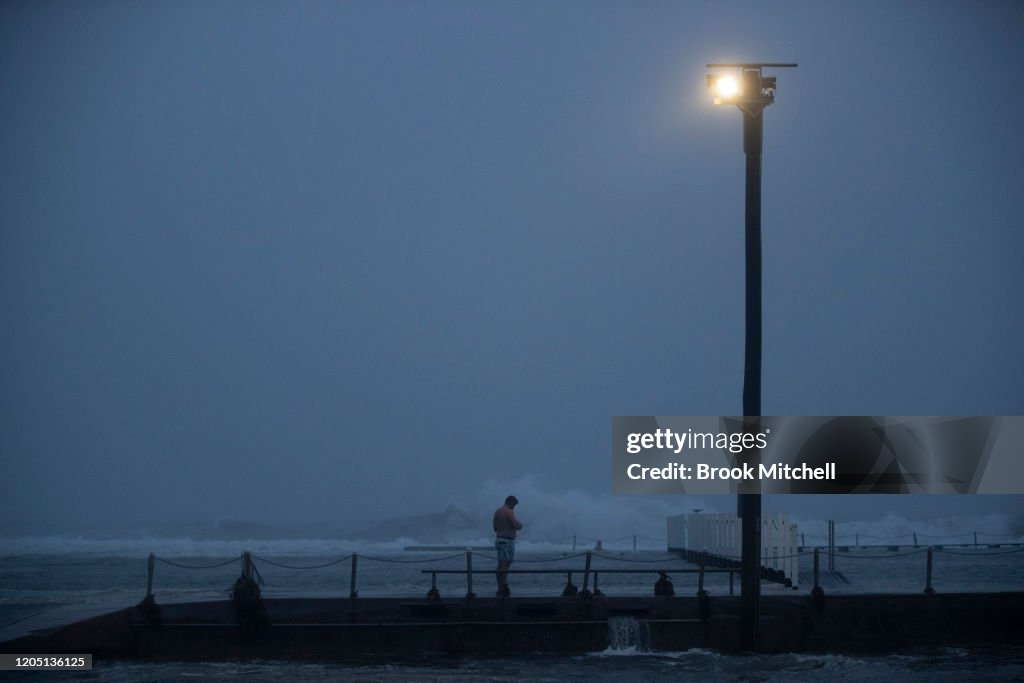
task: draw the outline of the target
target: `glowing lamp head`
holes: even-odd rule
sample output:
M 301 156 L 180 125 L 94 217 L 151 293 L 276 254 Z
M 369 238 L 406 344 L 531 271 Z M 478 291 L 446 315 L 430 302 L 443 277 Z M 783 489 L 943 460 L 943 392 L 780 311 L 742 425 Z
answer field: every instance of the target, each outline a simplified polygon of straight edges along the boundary
M 709 74 L 707 77 L 707 91 L 713 95 L 715 104 L 726 104 L 735 103 L 735 100 L 741 96 L 741 87 L 739 79 L 732 75 L 722 74 Z
M 757 115 L 766 107 L 772 104 L 775 98 L 777 80 L 775 76 L 763 76 L 763 69 L 767 67 L 777 68 L 798 66 L 794 64 L 770 63 L 709 63 L 707 67 L 716 71 L 706 75 L 707 92 L 713 96 L 714 105 L 736 105 L 746 113 Z M 717 71 L 719 69 L 728 69 L 728 72 Z
M 714 94 L 718 97 L 725 98 L 729 98 L 738 94 L 739 88 L 737 80 L 731 76 L 724 76 L 716 78 L 714 85 Z

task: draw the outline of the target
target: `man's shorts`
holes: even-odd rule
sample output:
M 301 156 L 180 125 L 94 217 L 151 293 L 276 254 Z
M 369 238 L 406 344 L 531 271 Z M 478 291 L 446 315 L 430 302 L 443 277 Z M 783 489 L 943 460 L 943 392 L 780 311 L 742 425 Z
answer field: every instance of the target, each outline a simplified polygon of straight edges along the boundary
M 495 542 L 495 549 L 497 553 L 497 557 L 500 562 L 511 564 L 514 558 L 515 546 L 515 541 L 511 539 L 497 538 Z

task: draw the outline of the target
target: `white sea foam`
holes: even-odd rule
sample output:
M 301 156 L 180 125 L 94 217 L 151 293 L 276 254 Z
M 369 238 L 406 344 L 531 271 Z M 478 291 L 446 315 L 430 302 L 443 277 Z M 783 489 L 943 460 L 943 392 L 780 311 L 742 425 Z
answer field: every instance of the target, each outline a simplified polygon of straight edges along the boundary
M 416 539 L 404 538 L 381 542 L 352 541 L 341 539 L 250 539 L 222 540 L 161 537 L 100 538 L 77 535 L 54 535 L 0 538 L 0 557 L 27 555 L 99 555 L 109 557 L 138 557 L 154 553 L 162 557 L 225 558 L 247 551 L 257 554 L 276 556 L 322 556 L 346 555 L 352 552 L 389 554 L 402 551 L 406 547 L 417 543 Z
M 410 516 L 401 527 L 402 537 L 365 540 L 354 534 L 338 539 L 321 524 L 280 531 L 261 524 L 217 522 L 162 527 L 157 531 L 141 528 L 69 534 L 45 534 L 0 538 L 0 556 L 69 554 L 138 557 L 152 552 L 165 557 L 226 558 L 246 551 L 269 556 L 341 556 L 354 552 L 365 554 L 402 552 L 409 546 L 441 546 L 454 551 L 467 547 L 490 547 L 494 540 L 489 528 L 493 508 L 511 492 L 522 501 L 515 511 L 525 525 L 518 540 L 521 551 L 535 553 L 578 552 L 596 547 L 598 540 L 607 553 L 666 549 L 666 518 L 698 509 L 708 512 L 734 512 L 735 498 L 730 496 L 620 496 L 590 493 L 578 490 L 550 491 L 537 478 L 527 475 L 511 483 L 486 482 L 473 504 L 453 503 L 468 519 L 480 519 L 478 530 L 446 532 Z M 913 519 L 892 515 L 872 521 L 843 521 L 836 527 L 839 545 L 860 545 L 912 544 L 916 533 L 918 545 L 973 543 L 977 531 L 979 544 L 1024 542 L 1024 525 L 1007 515 L 988 515 Z M 808 545 L 823 545 L 827 537 L 826 520 L 796 518 L 800 532 Z M 243 536 L 249 528 L 257 529 L 251 538 L 231 537 L 231 529 Z
M 385 541 L 307 538 L 261 539 L 205 539 L 139 536 L 104 538 L 71 534 L 0 538 L 0 557 L 27 555 L 101 555 L 111 557 L 139 557 L 153 553 L 165 557 L 224 558 L 247 551 L 268 556 L 339 556 L 357 552 L 361 554 L 393 554 L 424 544 L 417 539 L 406 537 Z M 887 518 L 880 523 L 853 522 L 838 526 L 838 545 L 860 545 L 911 544 L 917 532 L 919 545 L 972 543 L 977 529 L 979 545 L 1024 542 L 1024 537 L 1006 532 L 1004 521 L 994 517 L 907 521 L 901 518 Z M 521 537 L 518 543 L 519 551 L 540 554 L 566 554 L 595 548 L 597 539 L 582 535 L 539 540 Z M 443 549 L 436 552 L 457 552 L 464 548 L 489 548 L 494 541 L 488 536 L 453 540 L 446 544 L 428 544 Z M 808 545 L 824 545 L 826 522 L 811 521 L 800 525 Z M 602 540 L 602 547 L 607 554 L 626 553 L 634 548 L 632 535 Z M 666 539 L 637 536 L 635 549 L 648 551 L 665 550 Z
M 634 645 L 622 648 L 617 648 L 610 646 L 604 650 L 589 654 L 592 656 L 634 656 L 641 655 L 650 656 L 650 652 L 638 650 L 637 646 Z
M 1024 542 L 1024 536 L 1012 526 L 1010 519 L 1004 515 L 960 516 L 910 520 L 902 516 L 888 515 L 879 520 L 842 522 L 836 526 L 837 544 L 842 545 L 872 545 L 899 544 L 908 545 L 914 543 L 915 537 L 919 545 L 973 543 L 977 532 L 978 545 L 1001 543 Z M 827 522 L 823 520 L 809 520 L 797 518 L 797 522 L 809 545 L 822 544 L 827 538 Z

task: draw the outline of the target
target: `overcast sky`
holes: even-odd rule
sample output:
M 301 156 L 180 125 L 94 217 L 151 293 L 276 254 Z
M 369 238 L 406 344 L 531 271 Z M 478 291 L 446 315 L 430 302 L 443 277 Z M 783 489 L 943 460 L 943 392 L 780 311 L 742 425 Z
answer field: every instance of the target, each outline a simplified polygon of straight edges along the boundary
M 741 413 L 743 322 L 743 163 L 740 112 L 712 105 L 703 88 L 706 62 L 794 61 L 800 68 L 778 71 L 778 100 L 765 113 L 764 202 L 764 413 L 770 415 L 1023 415 L 1024 90 L 1018 83 L 1024 43 L 1024 5 L 1018 2 L 194 2 L 6 2 L 0 5 L 0 481 L 0 521 L 70 523 L 227 516 L 266 519 L 339 519 L 425 512 L 532 479 L 544 490 L 609 493 L 611 415 L 733 415 Z M 1024 506 L 1014 499 L 956 502 L 960 509 Z M 879 501 L 842 501 L 873 509 Z

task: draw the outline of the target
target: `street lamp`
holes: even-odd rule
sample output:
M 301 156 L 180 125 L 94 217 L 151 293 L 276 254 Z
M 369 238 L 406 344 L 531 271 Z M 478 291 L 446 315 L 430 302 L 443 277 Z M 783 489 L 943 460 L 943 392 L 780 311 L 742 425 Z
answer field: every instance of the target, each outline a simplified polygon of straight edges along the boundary
M 763 110 L 775 101 L 776 77 L 763 75 L 763 69 L 797 67 L 792 63 L 742 63 L 738 64 L 707 64 L 708 68 L 726 71 L 707 74 L 707 88 L 714 96 L 714 104 L 736 105 L 743 113 L 744 151 L 746 159 L 745 230 L 746 285 L 745 290 L 745 353 L 743 399 L 743 413 L 745 417 L 759 417 L 761 413 L 762 306 L 761 301 L 761 160 L 763 141 Z M 740 645 L 743 650 L 757 651 L 760 592 L 761 495 L 742 492 L 738 497 L 738 514 L 741 519 L 741 590 Z

